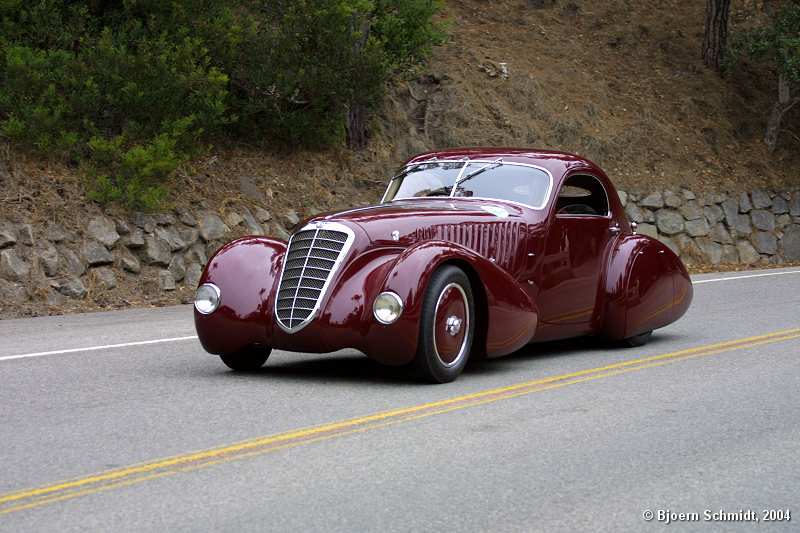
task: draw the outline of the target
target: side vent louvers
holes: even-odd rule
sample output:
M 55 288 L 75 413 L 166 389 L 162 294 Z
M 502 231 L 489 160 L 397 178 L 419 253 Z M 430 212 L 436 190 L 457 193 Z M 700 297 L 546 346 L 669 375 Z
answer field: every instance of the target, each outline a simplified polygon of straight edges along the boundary
M 295 233 L 290 240 L 278 289 L 275 307 L 276 316 L 280 327 L 289 332 L 298 331 L 310 321 L 318 308 L 323 295 L 333 274 L 354 238 L 350 229 L 336 223 L 328 223 L 320 227 L 311 225 Z

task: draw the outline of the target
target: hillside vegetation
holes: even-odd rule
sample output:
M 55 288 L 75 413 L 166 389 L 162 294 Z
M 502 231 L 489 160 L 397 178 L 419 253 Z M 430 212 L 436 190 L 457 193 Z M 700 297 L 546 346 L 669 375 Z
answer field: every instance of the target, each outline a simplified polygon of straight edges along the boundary
M 378 202 L 389 177 L 403 160 L 423 150 L 466 145 L 520 146 L 576 152 L 600 164 L 620 189 L 641 195 L 656 190 L 714 192 L 763 190 L 780 192 L 800 190 L 800 140 L 791 131 L 781 135 L 777 149 L 771 153 L 762 142 L 767 115 L 774 100 L 774 77 L 767 64 L 740 62 L 724 78 L 705 68 L 700 58 L 705 3 L 694 0 L 574 0 L 450 0 L 438 18 L 449 21 L 450 42 L 435 48 L 420 75 L 396 78 L 371 116 L 366 147 L 351 151 L 341 139 L 328 148 L 307 149 L 276 144 L 273 137 L 254 128 L 242 136 L 218 133 L 208 137 L 214 148 L 181 164 L 171 181 L 168 202 L 184 211 L 212 210 L 224 216 L 241 208 L 263 207 L 277 218 L 289 211 L 301 217 L 327 210 Z M 80 238 L 89 220 L 99 214 L 129 219 L 132 213 L 118 201 L 102 205 L 87 199 L 86 174 L 73 157 L 20 148 L 0 139 L 0 223 L 27 224 L 40 229 L 51 223 Z M 142 279 L 124 277 L 117 290 L 125 302 L 173 302 L 190 294 L 189 289 L 168 296 L 147 294 Z M 735 2 L 733 18 L 753 15 L 757 2 Z M 798 125 L 799 105 L 785 116 L 784 125 Z M 64 312 L 66 303 L 54 310 L 34 310 L 26 312 Z M 75 308 L 85 304 L 68 301 Z

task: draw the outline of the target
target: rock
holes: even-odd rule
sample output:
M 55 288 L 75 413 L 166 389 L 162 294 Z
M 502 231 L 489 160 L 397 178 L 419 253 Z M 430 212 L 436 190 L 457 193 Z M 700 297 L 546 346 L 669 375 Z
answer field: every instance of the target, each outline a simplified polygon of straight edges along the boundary
M 739 195 L 739 213 L 747 213 L 752 209 L 752 205 L 748 196 L 747 192 L 741 192 Z
M 652 193 L 644 198 L 639 202 L 639 206 L 642 207 L 654 209 L 659 209 L 663 208 L 665 204 L 663 194 L 659 191 L 655 191 L 657 192 Z
M 749 235 L 753 232 L 750 223 L 750 217 L 746 214 L 738 214 L 733 217 L 731 224 L 729 221 L 730 229 L 734 231 L 737 235 L 744 236 Z
M 79 279 L 75 278 L 71 278 L 60 284 L 58 288 L 59 292 L 64 295 L 74 299 L 82 299 L 86 297 L 87 293 L 87 289 Z
M 623 207 L 623 208 L 627 206 L 628 196 L 627 192 L 618 189 L 617 192 L 618 196 Z
M 725 218 L 724 212 L 720 206 L 715 204 L 711 204 L 713 205 L 708 205 L 703 208 L 703 212 L 710 225 L 714 225 L 724 220 Z
M 655 238 L 659 237 L 657 228 L 654 225 L 646 223 L 639 224 L 637 229 L 637 233 Z
M 154 231 L 156 224 L 155 219 L 151 216 L 140 213 L 136 213 L 134 216 L 134 225 L 141 229 L 146 233 L 151 233 Z
M 208 262 L 208 258 L 205 247 L 200 243 L 191 246 L 184 256 L 185 261 L 188 263 L 200 263 L 202 266 Z
M 8 284 L 0 282 L 0 296 L 5 300 L 13 302 L 22 302 L 28 299 L 29 295 L 25 286 L 17 283 L 8 283 Z
M 723 253 L 723 247 L 721 244 L 705 239 L 699 239 L 697 244 L 701 251 L 703 253 L 707 256 L 709 261 L 713 264 L 718 264 L 722 261 Z
M 753 190 L 750 194 L 752 205 L 754 209 L 767 209 L 772 207 L 773 202 L 771 197 L 767 193 L 762 190 Z
M 792 201 L 789 208 L 789 212 L 792 216 L 796 217 L 800 216 L 800 192 L 796 192 Z
M 137 227 L 131 234 L 124 239 L 124 244 L 129 248 L 135 249 L 144 246 L 145 243 L 144 238 L 144 233 L 142 229 Z
M 786 262 L 791 262 L 800 261 L 800 224 L 796 224 L 789 227 L 784 233 L 783 237 L 780 241 L 780 249 Z
M 88 233 L 96 240 L 103 244 L 108 249 L 112 248 L 120 238 L 116 224 L 111 220 L 103 216 L 97 216 L 90 221 L 87 229 Z
M 200 237 L 206 242 L 222 238 L 230 230 L 216 213 L 208 211 L 200 212 L 199 227 Z
M 256 219 L 259 223 L 263 224 L 271 220 L 273 216 L 269 212 L 264 209 L 260 207 L 256 207 L 254 211 L 254 215 Z
M 279 220 L 280 224 L 285 228 L 290 230 L 296 226 L 300 221 L 300 219 L 296 212 L 292 210 L 290 210 L 280 215 Z
M 725 216 L 725 220 L 729 227 L 733 227 L 734 221 L 739 215 L 739 204 L 737 200 L 730 199 L 722 202 L 721 206 L 723 210 Z
M 696 197 L 693 191 L 686 189 L 682 189 L 681 191 L 683 195 L 684 198 L 688 201 L 696 200 Z
M 722 263 L 734 263 L 738 262 L 739 258 L 736 248 L 732 245 L 723 245 L 723 250 Z
M 159 286 L 162 290 L 169 291 L 175 290 L 177 286 L 174 278 L 171 272 L 167 270 L 161 270 L 158 274 L 158 282 Z
M 711 235 L 711 239 L 715 242 L 722 244 L 733 244 L 733 239 L 728 231 L 722 223 L 715 224 L 715 226 Z
M 250 212 L 249 210 L 245 209 L 242 215 L 247 227 L 248 233 L 251 235 L 263 235 L 263 229 Z
M 19 227 L 18 232 L 18 242 L 25 245 L 29 246 L 33 246 L 34 242 L 34 236 L 32 226 L 29 224 L 24 224 Z
M 680 234 L 675 237 L 675 239 L 681 252 L 680 256 L 683 262 L 687 264 L 691 264 L 704 255 L 693 239 L 690 238 L 684 234 Z
M 691 237 L 705 236 L 708 235 L 711 230 L 704 217 L 699 219 L 691 220 L 687 220 L 684 225 L 684 230 L 687 235 Z
M 140 273 L 141 269 L 141 265 L 140 261 L 136 258 L 132 256 L 125 255 L 120 259 L 119 263 L 121 268 L 126 271 L 136 274 Z
M 778 240 L 773 234 L 761 231 L 754 234 L 753 239 L 756 251 L 761 254 L 773 255 L 777 252 L 778 246 Z
M 11 226 L 5 225 L 7 226 L 0 227 L 0 248 L 5 248 L 9 246 L 13 245 L 17 243 L 17 235 L 15 230 Z
M 677 208 L 681 206 L 683 202 L 681 198 L 677 194 L 670 190 L 668 190 L 663 192 L 663 200 L 666 207 Z
M 87 242 L 84 251 L 84 256 L 89 266 L 94 266 L 114 263 L 113 262 L 113 257 L 105 246 L 96 241 L 92 240 Z
M 235 212 L 230 212 L 226 217 L 226 222 L 229 227 L 235 227 L 241 224 L 244 220 L 242 216 Z
M 179 230 L 179 234 L 180 238 L 185 244 L 183 249 L 187 249 L 191 246 L 199 241 L 200 237 L 198 228 L 192 227 L 181 227 Z
M 157 226 L 171 226 L 175 225 L 176 221 L 173 215 L 169 213 L 160 213 L 153 216 Z
M 179 216 L 180 222 L 187 226 L 194 227 L 198 225 L 197 219 L 193 215 L 189 208 L 181 205 L 176 207 L 174 211 Z
M 270 234 L 277 238 L 285 241 L 289 241 L 290 235 L 280 224 L 273 224 L 271 230 Z
M 63 243 L 66 239 L 66 236 L 60 226 L 53 222 L 48 221 L 45 228 L 44 233 L 45 238 L 50 241 L 57 244 Z
M 741 240 L 735 245 L 739 258 L 739 262 L 752 265 L 757 263 L 760 259 L 760 256 L 753 246 L 748 241 Z
M 54 247 L 50 246 L 39 254 L 39 264 L 41 265 L 43 273 L 48 277 L 55 277 L 61 274 L 63 267 L 62 261 L 58 253 Z
M 657 211 L 655 216 L 656 220 L 656 225 L 660 233 L 670 236 L 680 233 L 684 228 L 684 219 L 680 214 L 674 211 L 662 209 Z
M 187 271 L 184 259 L 179 256 L 175 256 L 172 261 L 168 269 L 173 276 L 176 281 L 181 281 L 185 276 Z
M 103 290 L 111 290 L 117 286 L 117 278 L 113 270 L 107 267 L 102 267 L 92 270 L 92 275 L 97 286 Z
M 155 228 L 155 235 L 160 239 L 166 242 L 172 252 L 183 250 L 186 246 L 186 243 L 176 233 L 171 230 L 160 227 Z
M 193 290 L 197 288 L 202 273 L 203 267 L 197 263 L 193 263 L 188 266 L 184 280 L 185 286 Z
M 695 202 L 687 202 L 680 207 L 679 211 L 683 217 L 687 220 L 697 220 L 703 218 L 705 216 L 702 208 Z
M 131 231 L 129 226 L 124 220 L 120 219 L 115 219 L 114 224 L 115 224 L 115 228 L 118 234 L 123 235 L 128 235 Z
M 171 261 L 171 248 L 165 241 L 149 235 L 144 238 L 145 244 L 137 253 L 143 262 L 148 265 L 168 267 Z
M 788 203 L 782 196 L 777 196 L 772 199 L 772 212 L 777 215 L 789 213 L 790 208 Z
M 787 213 L 783 213 L 785 214 L 778 215 L 775 220 L 776 229 L 782 231 L 789 225 L 792 223 L 792 217 Z
M 65 261 L 68 273 L 77 278 L 85 273 L 85 265 L 83 262 L 74 251 L 68 248 L 62 248 L 61 254 Z
M 644 221 L 644 215 L 642 211 L 636 204 L 631 202 L 632 203 L 628 203 L 625 209 L 626 214 L 629 221 L 639 223 Z
M 755 228 L 763 231 L 767 231 L 771 232 L 775 230 L 775 216 L 771 211 L 760 209 L 753 209 L 750 213 L 752 224 Z
M 0 277 L 1 277 L 9 281 L 18 281 L 27 276 L 30 272 L 30 267 L 28 263 L 17 255 L 16 251 L 13 248 L 0 251 Z
M 680 255 L 680 249 L 676 242 L 671 238 L 664 236 L 660 236 L 658 240 L 664 244 L 674 253 L 678 256 Z

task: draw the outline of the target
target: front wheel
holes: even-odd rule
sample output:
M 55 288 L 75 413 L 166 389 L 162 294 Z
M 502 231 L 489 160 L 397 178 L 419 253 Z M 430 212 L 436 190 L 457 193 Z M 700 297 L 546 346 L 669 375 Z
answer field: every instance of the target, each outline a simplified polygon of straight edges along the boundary
M 261 345 L 249 345 L 229 354 L 219 356 L 223 363 L 234 371 L 252 371 L 261 368 L 268 358 L 271 352 L 271 348 Z
M 419 330 L 418 345 L 414 361 L 415 366 L 424 378 L 434 383 L 446 383 L 455 380 L 461 373 L 468 359 L 474 334 L 474 300 L 470 283 L 465 273 L 458 267 L 449 265 L 441 267 L 435 271 L 428 284 L 423 298 Z

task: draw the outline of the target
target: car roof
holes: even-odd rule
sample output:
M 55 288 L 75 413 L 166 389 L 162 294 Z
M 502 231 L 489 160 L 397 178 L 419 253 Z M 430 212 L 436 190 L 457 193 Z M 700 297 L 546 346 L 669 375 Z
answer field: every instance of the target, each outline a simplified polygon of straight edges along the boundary
M 433 159 L 442 160 L 459 160 L 466 157 L 472 160 L 493 160 L 501 157 L 507 162 L 535 165 L 547 169 L 557 181 L 570 171 L 577 170 L 587 171 L 605 178 L 604 174 L 600 168 L 589 160 L 571 153 L 557 151 L 541 150 L 526 148 L 498 147 L 469 147 L 465 148 L 451 148 L 426 152 L 414 156 L 404 163 L 403 167 Z

